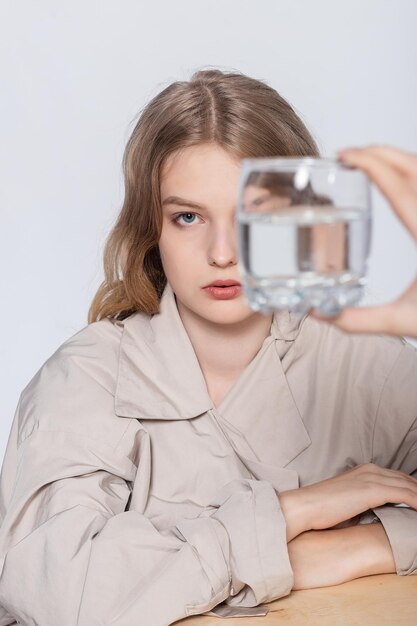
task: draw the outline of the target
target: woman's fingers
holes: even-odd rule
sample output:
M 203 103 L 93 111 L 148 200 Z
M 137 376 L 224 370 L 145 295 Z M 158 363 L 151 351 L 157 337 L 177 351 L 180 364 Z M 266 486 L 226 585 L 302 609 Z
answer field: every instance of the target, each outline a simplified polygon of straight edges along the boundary
M 312 310 L 310 314 L 315 319 L 329 323 L 346 332 L 363 333 L 376 333 L 387 334 L 395 336 L 405 336 L 417 338 L 417 279 L 407 290 L 402 296 L 395 301 L 381 306 L 365 307 L 352 307 L 344 309 L 339 316 L 332 318 L 327 318 L 323 316 L 316 310 Z
M 368 490 L 370 498 L 369 505 L 369 509 L 389 503 L 395 504 L 404 503 L 417 510 L 417 480 L 413 477 L 403 472 L 380 467 L 372 464 L 369 464 L 358 469 L 358 476 L 363 487 Z
M 417 241 L 417 157 L 412 154 L 403 154 L 401 159 L 387 148 L 374 148 L 370 147 L 357 149 L 341 151 L 339 157 L 341 161 L 357 167 L 365 172 L 381 191 L 395 210 L 398 216 Z M 390 160 L 386 159 L 389 152 Z
M 300 534 L 312 529 L 316 530 L 332 528 L 343 523 L 368 510 L 389 503 L 406 505 L 417 510 L 417 480 L 402 471 L 383 468 L 371 463 L 354 467 L 338 475 L 310 485 L 279 493 L 280 503 L 287 525 L 287 543 Z
M 355 151 L 372 155 L 377 157 L 401 173 L 407 176 L 415 176 L 417 173 L 417 155 L 411 152 L 396 148 L 391 146 L 381 145 L 370 145 L 362 148 L 349 148 L 339 151 L 337 154 L 343 158 L 349 152 L 353 153 Z
M 321 315 L 317 310 L 312 310 L 310 314 L 315 319 L 329 323 L 329 322 L 343 331 L 357 333 L 380 333 L 396 335 L 399 332 L 392 318 L 392 304 L 379 307 L 369 307 L 347 308 L 343 310 L 339 316 L 330 319 Z
M 409 483 L 417 489 L 417 478 L 402 471 L 389 468 L 386 468 L 371 464 L 372 467 L 377 468 L 377 472 L 382 476 L 389 477 L 394 479 L 403 480 Z
M 392 503 L 393 504 L 399 504 L 403 503 L 416 510 L 417 510 L 417 495 L 413 489 L 406 487 L 394 487 L 391 492 L 387 489 L 385 500 L 382 504 Z
M 343 331 L 355 333 L 374 333 L 385 334 L 395 336 L 417 336 L 417 317 L 414 306 L 408 315 L 404 315 L 403 311 L 400 313 L 395 304 L 388 304 L 377 307 L 353 307 L 344 309 L 340 315 L 335 318 L 330 319 L 322 316 L 315 310 L 311 311 L 311 316 L 320 321 L 329 322 Z

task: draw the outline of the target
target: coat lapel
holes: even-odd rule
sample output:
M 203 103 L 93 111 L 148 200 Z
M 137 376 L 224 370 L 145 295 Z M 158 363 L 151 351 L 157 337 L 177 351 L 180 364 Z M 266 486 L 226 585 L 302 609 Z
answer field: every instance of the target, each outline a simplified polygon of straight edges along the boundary
M 266 338 L 261 349 L 236 382 L 217 409 L 220 421 L 231 431 L 235 427 L 241 432 L 253 451 L 253 460 L 276 466 L 284 467 L 311 443 L 310 439 L 290 390 L 277 349 L 277 340 L 275 333 Z
M 116 414 L 121 417 L 132 417 L 140 419 L 189 419 L 209 412 L 218 423 L 238 454 L 256 477 L 274 478 L 278 468 L 283 468 L 311 443 L 287 382 L 282 360 L 298 335 L 303 320 L 284 312 L 274 314 L 270 335 L 266 337 L 258 353 L 245 369 L 217 408 L 213 406 L 197 357 L 179 314 L 174 294 L 168 282 L 161 300 L 160 313 L 152 316 L 137 312 L 125 320 L 121 342 L 115 404 Z M 288 481 L 293 484 L 296 478 L 290 470 L 285 470 Z
M 173 291 L 168 282 L 161 299 L 159 313 L 151 316 L 141 313 L 136 313 L 125 319 L 120 348 L 118 378 L 116 390 L 115 405 L 116 414 L 121 417 L 131 417 L 143 419 L 188 419 L 203 414 L 212 407 L 212 402 L 208 394 L 207 386 L 192 345 L 180 318 Z

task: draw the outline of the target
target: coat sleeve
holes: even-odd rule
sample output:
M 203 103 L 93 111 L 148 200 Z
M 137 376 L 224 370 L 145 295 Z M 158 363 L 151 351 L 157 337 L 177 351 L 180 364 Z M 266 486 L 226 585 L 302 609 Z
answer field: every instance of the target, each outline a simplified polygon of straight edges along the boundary
M 385 383 L 380 400 L 374 431 L 373 440 L 372 461 L 381 466 L 397 469 L 417 478 L 417 353 L 412 345 L 405 343 L 400 354 Z M 385 505 L 372 510 L 383 525 L 388 537 L 393 553 L 397 575 L 417 574 L 417 510 L 393 505 Z
M 148 477 L 151 469 L 135 450 L 126 450 L 126 441 L 138 446 L 138 433 L 140 429 L 141 450 L 146 448 L 148 434 L 137 420 L 131 420 L 122 441 L 125 447 L 108 445 L 98 434 L 96 438 L 68 429 L 44 428 L 49 422 L 37 421 L 37 428 L 24 428 L 20 430 L 29 433 L 19 444 L 16 454 L 16 473 L 0 530 L 0 626 L 14 623 L 13 619 L 27 626 L 84 626 L 102 625 L 127 626 L 138 623 L 154 626 L 170 624 L 184 617 L 209 611 L 216 605 L 233 596 L 241 607 L 252 607 L 288 594 L 294 584 L 285 539 L 285 523 L 275 491 L 269 482 L 249 479 L 235 479 L 219 488 L 215 497 L 210 499 L 197 517 L 183 519 L 164 531 L 159 531 L 145 515 L 128 507 L 133 481 Z M 33 392 L 33 402 L 24 401 L 32 414 L 37 401 Z M 138 455 L 138 465 L 131 461 Z

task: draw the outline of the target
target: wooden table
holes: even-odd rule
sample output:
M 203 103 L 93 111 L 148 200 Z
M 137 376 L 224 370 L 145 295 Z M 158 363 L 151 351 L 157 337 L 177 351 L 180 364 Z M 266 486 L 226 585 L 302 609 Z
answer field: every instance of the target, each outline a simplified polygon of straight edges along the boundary
M 417 626 L 417 575 L 405 576 L 398 576 L 394 574 L 371 576 L 358 579 L 337 586 L 308 590 L 293 591 L 290 596 L 268 603 L 269 613 L 265 616 L 260 617 L 220 618 L 202 615 L 187 618 L 174 623 L 183 626 L 262 626 L 285 624 L 297 626 Z

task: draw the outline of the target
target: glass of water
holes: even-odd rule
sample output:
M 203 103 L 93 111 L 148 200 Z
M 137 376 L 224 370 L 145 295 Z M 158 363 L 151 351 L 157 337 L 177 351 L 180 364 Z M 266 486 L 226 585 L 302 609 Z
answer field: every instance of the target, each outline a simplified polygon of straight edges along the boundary
M 266 313 L 281 309 L 304 313 L 314 306 L 324 316 L 337 316 L 345 306 L 357 304 L 363 296 L 370 247 L 371 219 L 370 182 L 362 171 L 341 163 L 335 159 L 306 157 L 302 158 L 270 157 L 242 159 L 238 196 L 237 226 L 238 230 L 239 263 L 245 297 L 253 310 Z

